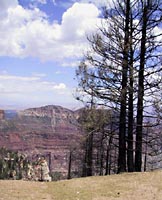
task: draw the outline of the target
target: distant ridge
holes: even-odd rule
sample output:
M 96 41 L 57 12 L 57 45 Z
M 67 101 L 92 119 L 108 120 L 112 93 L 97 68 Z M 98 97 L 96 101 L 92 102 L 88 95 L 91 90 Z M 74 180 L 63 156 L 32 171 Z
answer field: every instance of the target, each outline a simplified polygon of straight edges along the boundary
M 6 115 L 5 120 L 0 121 L 0 147 L 5 147 L 8 149 L 22 152 L 30 157 L 40 154 L 47 156 L 49 160 L 49 154 L 50 156 L 50 166 L 51 170 L 63 173 L 67 173 L 68 165 L 68 160 L 64 158 L 68 157 L 70 148 L 72 144 L 76 144 L 81 136 L 81 132 L 79 128 L 77 119 L 78 113 L 69 109 L 65 108 L 61 106 L 51 105 L 44 106 L 35 108 L 30 108 L 18 111 L 13 110 L 9 110 L 5 111 Z

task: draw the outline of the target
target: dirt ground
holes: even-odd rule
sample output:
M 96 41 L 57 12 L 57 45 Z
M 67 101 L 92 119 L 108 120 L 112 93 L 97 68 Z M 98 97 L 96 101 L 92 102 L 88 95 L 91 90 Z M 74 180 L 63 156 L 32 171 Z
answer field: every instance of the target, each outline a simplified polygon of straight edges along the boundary
M 36 182 L 24 181 L 0 180 L 0 200 L 162 200 L 162 171 L 154 171 L 156 172 L 142 173 L 128 173 L 119 175 L 105 176 L 101 177 L 97 176 L 92 177 L 75 179 L 55 182 Z
M 34 200 L 45 199 L 49 200 L 53 198 L 50 198 L 50 194 L 47 193 L 46 190 L 48 186 L 47 185 L 45 182 L 39 182 L 21 181 L 12 181 L 14 180 L 9 181 L 5 180 L 1 180 L 0 183 L 0 200 Z

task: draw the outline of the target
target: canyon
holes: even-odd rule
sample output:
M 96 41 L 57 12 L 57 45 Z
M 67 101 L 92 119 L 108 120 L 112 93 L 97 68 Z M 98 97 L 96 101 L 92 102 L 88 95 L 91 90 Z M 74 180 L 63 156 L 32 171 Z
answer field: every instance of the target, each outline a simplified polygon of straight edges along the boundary
M 78 120 L 82 113 L 82 109 L 74 111 L 59 106 L 51 105 L 35 108 L 31 108 L 19 111 L 7 110 L 0 110 L 0 148 L 5 148 L 25 155 L 29 161 L 35 162 L 39 157 L 43 156 L 47 160 L 50 172 L 62 178 L 59 179 L 67 178 L 69 167 L 73 175 L 72 177 L 77 177 L 81 176 L 81 172 L 83 165 L 83 143 L 86 139 Z M 142 169 L 146 168 L 147 171 L 162 168 L 162 141 L 161 126 L 159 125 L 152 130 L 148 128 L 144 130 L 143 156 L 142 157 L 144 165 Z M 100 146 L 94 146 L 94 168 L 96 163 L 95 159 L 99 159 Z M 94 139 L 94 143 L 99 144 L 99 140 L 102 135 L 95 134 Z M 115 157 L 117 150 L 113 149 L 112 148 L 111 157 Z M 114 129 L 117 129 L 117 125 L 115 121 L 113 123 Z M 117 145 L 117 140 L 115 140 L 116 144 L 115 149 Z M 116 114 L 114 118 L 118 118 Z M 115 162 L 117 166 L 117 158 Z M 103 153 L 106 157 L 106 152 Z M 113 137 L 117 138 L 117 135 Z M 110 172 L 114 174 L 114 171 Z M 105 139 L 106 144 L 107 146 L 107 142 Z
M 49 105 L 37 108 L 30 108 L 25 110 L 17 111 L 0 111 L 0 147 L 20 152 L 27 156 L 29 160 L 33 160 L 40 156 L 44 156 L 48 162 L 49 166 L 51 172 L 57 172 L 66 175 L 68 170 L 69 156 L 71 149 L 77 148 L 78 142 L 82 136 L 82 133 L 79 127 L 78 120 L 78 111 L 74 111 L 64 108 L 60 106 Z

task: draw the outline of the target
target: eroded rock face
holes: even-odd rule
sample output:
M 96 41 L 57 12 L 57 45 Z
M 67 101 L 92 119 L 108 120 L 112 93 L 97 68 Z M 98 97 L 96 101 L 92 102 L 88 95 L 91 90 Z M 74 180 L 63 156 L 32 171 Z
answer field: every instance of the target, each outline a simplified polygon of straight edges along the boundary
M 0 147 L 4 147 L 8 148 L 12 150 L 17 150 L 24 153 L 32 158 L 33 157 L 39 154 L 44 155 L 48 161 L 50 170 L 56 172 L 67 173 L 68 165 L 68 156 L 70 147 L 76 144 L 81 136 L 81 132 L 78 125 L 76 112 L 63 108 L 59 106 L 45 106 L 45 107 L 26 109 L 28 110 L 18 111 L 17 116 L 9 120 L 4 120 L 0 122 Z
M 0 120 L 4 120 L 5 119 L 5 115 L 4 110 L 0 110 Z

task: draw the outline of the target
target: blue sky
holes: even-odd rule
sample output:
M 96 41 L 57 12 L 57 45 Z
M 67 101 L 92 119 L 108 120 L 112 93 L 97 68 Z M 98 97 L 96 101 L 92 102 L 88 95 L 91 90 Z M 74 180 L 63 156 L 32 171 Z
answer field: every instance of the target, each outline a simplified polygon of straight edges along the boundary
M 1 0 L 0 3 L 0 65 L 0 108 L 5 109 L 18 109 L 41 106 L 50 104 L 59 105 L 72 109 L 79 108 L 80 104 L 74 97 L 77 84 L 75 77 L 75 70 L 82 57 L 84 51 L 89 47 L 86 39 L 86 35 L 91 33 L 96 30 L 96 26 L 100 21 L 100 6 L 104 4 L 106 0 L 101 1 L 95 0 L 90 1 L 86 0 L 9 0 Z
M 87 36 L 95 31 L 97 27 L 101 24 L 100 11 L 101 6 L 111 4 L 113 0 L 0 0 L 0 86 L 0 109 L 22 109 L 32 107 L 37 107 L 51 104 L 58 105 L 72 109 L 76 109 L 82 106 L 74 97 L 76 92 L 77 82 L 75 79 L 75 71 L 84 53 L 88 48 Z M 154 31 L 161 34 L 162 30 L 161 27 L 156 27 Z

